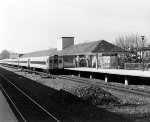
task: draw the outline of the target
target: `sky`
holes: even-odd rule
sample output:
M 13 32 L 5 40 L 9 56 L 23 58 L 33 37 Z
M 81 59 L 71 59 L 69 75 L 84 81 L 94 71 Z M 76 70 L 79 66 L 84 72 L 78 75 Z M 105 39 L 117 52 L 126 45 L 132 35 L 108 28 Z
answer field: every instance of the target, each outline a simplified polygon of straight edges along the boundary
M 115 39 L 121 35 L 129 34 L 134 33 L 138 33 L 145 36 L 150 40 L 150 0 L 0 0 L 0 52 L 4 49 L 14 52 L 19 53 L 25 53 L 53 48 L 56 48 L 57 38 L 62 37 L 75 37 L 75 44 L 94 41 L 103 39 L 111 43 L 115 42 Z

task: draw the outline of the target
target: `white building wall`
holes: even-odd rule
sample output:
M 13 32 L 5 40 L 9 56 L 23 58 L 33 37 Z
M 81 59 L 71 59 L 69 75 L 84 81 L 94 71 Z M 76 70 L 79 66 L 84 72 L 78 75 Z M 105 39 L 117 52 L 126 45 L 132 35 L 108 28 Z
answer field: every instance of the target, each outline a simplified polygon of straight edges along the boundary
M 63 46 L 62 45 L 62 38 L 58 38 L 60 39 L 57 39 L 57 51 L 58 51 L 62 50 Z
M 60 51 L 71 45 L 74 45 L 74 37 L 60 37 L 62 38 L 58 38 L 57 41 L 57 51 Z

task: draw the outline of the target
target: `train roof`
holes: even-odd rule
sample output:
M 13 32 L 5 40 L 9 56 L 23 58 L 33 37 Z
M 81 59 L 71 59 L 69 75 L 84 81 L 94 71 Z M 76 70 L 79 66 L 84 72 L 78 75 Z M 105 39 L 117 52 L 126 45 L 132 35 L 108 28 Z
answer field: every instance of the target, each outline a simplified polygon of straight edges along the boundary
M 56 53 L 58 51 L 56 50 L 58 49 L 55 48 L 51 49 L 40 51 L 33 52 L 24 54 L 25 55 L 21 56 L 21 58 L 30 57 L 37 57 L 46 56 L 50 56 Z
M 71 55 L 86 54 L 103 53 L 123 53 L 128 52 L 123 49 L 119 47 L 104 40 L 98 40 L 100 41 L 95 41 L 91 42 L 78 44 L 76 45 L 72 45 L 60 51 L 57 51 L 57 48 L 55 48 L 47 50 L 33 52 L 25 54 L 22 56 L 21 57 L 21 58 L 30 57 L 37 57 L 46 56 L 61 55 L 59 56 L 67 55 Z
M 91 42 L 87 43 L 84 43 L 76 45 L 73 45 L 68 47 L 63 50 L 58 52 L 58 55 L 70 55 L 85 54 L 100 53 L 123 53 L 128 52 L 123 49 L 119 47 L 104 40 L 100 40 L 98 41 Z

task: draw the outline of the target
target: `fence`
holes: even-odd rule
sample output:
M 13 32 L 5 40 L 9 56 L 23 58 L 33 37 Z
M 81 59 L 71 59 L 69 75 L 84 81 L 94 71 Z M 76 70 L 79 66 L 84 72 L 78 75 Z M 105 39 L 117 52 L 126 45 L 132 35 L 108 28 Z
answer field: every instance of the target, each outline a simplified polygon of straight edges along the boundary
M 125 69 L 128 70 L 150 70 L 150 63 L 125 63 Z

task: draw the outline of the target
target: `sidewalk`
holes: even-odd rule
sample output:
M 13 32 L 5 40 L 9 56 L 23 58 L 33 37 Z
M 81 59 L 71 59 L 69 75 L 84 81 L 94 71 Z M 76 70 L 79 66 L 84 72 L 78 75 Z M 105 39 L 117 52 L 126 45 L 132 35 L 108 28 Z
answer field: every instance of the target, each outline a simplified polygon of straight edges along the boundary
M 10 107 L 5 98 L 4 95 L 3 96 L 1 89 L 0 92 L 0 122 L 18 122 L 18 121 Z

